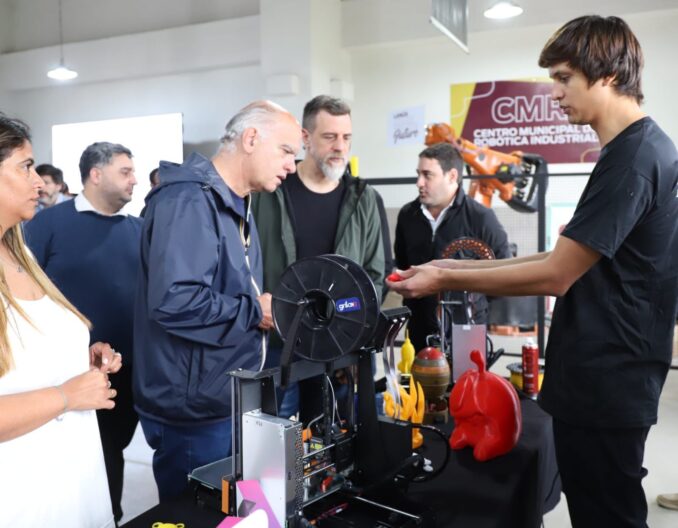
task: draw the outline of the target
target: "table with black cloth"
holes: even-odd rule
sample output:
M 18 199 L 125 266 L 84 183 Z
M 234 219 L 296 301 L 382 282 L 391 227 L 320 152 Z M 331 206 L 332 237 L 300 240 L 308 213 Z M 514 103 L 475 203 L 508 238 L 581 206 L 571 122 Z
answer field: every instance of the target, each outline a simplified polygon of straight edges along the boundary
M 560 481 L 555 456 L 551 419 L 533 400 L 521 399 L 521 406 L 523 422 L 521 435 L 515 448 L 507 454 L 485 462 L 479 462 L 474 459 L 471 448 L 453 451 L 444 473 L 430 482 L 411 485 L 407 497 L 413 501 L 428 505 L 435 513 L 437 527 L 508 528 L 537 528 L 541 526 L 543 514 L 554 508 L 560 499 Z M 441 442 L 430 434 L 426 434 L 426 441 L 432 456 L 424 455 L 435 460 L 441 460 L 443 453 Z M 452 423 L 446 429 L 451 431 Z
M 417 504 L 419 509 L 428 511 L 427 517 L 436 519 L 428 525 L 443 528 L 537 528 L 541 526 L 542 515 L 556 506 L 560 497 L 560 482 L 557 469 L 550 417 L 531 400 L 521 399 L 523 423 L 521 436 L 515 448 L 509 454 L 481 463 L 474 460 L 471 448 L 451 452 L 448 464 L 443 473 L 431 481 L 411 484 L 405 498 L 393 496 L 392 506 L 407 510 L 407 503 Z M 224 516 L 218 512 L 197 507 L 188 496 L 174 503 L 160 504 L 124 525 L 127 528 L 148 528 L 155 522 L 185 523 L 186 528 L 215 527 Z M 436 435 L 425 431 L 425 446 L 423 454 L 435 463 L 443 460 L 444 446 Z M 452 421 L 442 429 L 452 431 Z

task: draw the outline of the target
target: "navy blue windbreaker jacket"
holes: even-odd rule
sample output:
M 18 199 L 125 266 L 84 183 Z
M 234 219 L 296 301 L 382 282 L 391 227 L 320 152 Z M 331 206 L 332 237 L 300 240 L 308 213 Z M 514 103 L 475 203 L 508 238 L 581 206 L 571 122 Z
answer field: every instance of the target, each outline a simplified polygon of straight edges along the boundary
M 135 309 L 133 389 L 137 411 L 143 416 L 173 425 L 214 422 L 230 417 L 231 404 L 229 371 L 239 368 L 258 370 L 263 363 L 262 332 L 257 328 L 263 314 L 256 298 L 262 283 L 262 264 L 257 232 L 246 200 L 246 219 L 237 212 L 231 192 L 208 159 L 193 153 L 182 165 L 166 162 L 160 164 L 160 184 L 147 197 L 141 244 L 141 264 Z M 248 234 L 250 241 L 249 248 L 245 248 Z

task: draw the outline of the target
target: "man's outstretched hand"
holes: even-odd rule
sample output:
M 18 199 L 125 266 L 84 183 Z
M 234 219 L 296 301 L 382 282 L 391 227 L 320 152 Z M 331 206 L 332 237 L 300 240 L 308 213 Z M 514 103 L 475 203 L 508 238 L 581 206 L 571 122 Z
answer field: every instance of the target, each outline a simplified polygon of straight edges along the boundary
M 388 276 L 386 281 L 389 288 L 407 298 L 414 298 L 423 297 L 440 292 L 439 282 L 443 270 L 436 266 L 427 264 L 420 266 L 413 266 L 406 270 L 400 270 Z M 391 280 L 392 275 L 397 275 L 397 280 Z

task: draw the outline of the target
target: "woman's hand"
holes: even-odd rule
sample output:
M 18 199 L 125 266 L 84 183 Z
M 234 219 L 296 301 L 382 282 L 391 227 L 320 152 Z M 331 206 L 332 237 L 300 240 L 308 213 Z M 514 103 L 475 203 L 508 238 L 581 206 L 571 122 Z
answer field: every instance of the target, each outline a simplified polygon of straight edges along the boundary
M 93 367 L 88 371 L 69 379 L 61 385 L 61 389 L 65 398 L 65 411 L 79 410 L 106 409 L 112 409 L 115 405 L 114 399 L 118 392 L 112 388 L 107 374 L 101 370 Z
M 114 350 L 108 343 L 97 342 L 90 346 L 89 352 L 90 354 L 90 366 L 95 368 L 104 373 L 117 373 L 120 369 L 122 365 L 122 355 Z

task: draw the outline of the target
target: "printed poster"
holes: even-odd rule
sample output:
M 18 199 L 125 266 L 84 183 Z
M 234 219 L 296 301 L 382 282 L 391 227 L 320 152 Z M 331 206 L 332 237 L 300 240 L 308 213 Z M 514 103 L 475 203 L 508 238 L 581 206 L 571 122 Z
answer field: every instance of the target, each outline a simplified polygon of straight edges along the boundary
M 422 105 L 399 110 L 391 113 L 389 121 L 389 135 L 388 142 L 389 146 L 395 146 L 415 144 L 420 145 L 424 144 L 425 134 L 425 107 Z
M 567 118 L 551 95 L 552 82 L 548 80 L 517 80 L 456 84 L 451 85 L 451 110 L 450 123 L 457 135 L 480 146 L 487 146 L 491 149 L 507 153 L 518 151 L 540 155 L 549 163 L 585 163 L 597 161 L 600 150 L 597 136 L 589 125 L 573 125 L 568 123 Z

